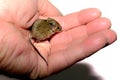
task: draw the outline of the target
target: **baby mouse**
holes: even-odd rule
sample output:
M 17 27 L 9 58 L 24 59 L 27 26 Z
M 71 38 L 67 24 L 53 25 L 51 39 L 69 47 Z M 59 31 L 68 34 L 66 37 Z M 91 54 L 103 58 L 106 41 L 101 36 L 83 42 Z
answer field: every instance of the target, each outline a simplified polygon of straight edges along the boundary
M 62 31 L 62 28 L 60 24 L 55 20 L 51 18 L 46 18 L 48 19 L 37 19 L 33 24 L 31 27 L 30 33 L 29 40 L 30 43 L 37 52 L 47 64 L 48 65 L 47 61 L 41 54 L 33 44 L 31 40 L 33 39 L 36 41 L 34 42 L 39 42 L 49 39 L 54 35 L 57 33 Z

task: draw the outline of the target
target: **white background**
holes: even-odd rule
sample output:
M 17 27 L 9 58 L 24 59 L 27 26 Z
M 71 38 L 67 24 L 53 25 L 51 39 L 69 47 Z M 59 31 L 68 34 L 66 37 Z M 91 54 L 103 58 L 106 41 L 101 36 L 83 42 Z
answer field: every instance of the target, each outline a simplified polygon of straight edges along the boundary
M 97 8 L 101 10 L 103 18 L 104 17 L 106 17 L 110 19 L 112 23 L 112 29 L 116 32 L 118 36 L 117 41 L 103 49 L 97 52 L 97 53 L 90 57 L 82 61 L 82 63 L 87 63 L 91 66 L 95 73 L 101 77 L 102 79 L 103 80 L 120 80 L 120 43 L 119 45 L 120 41 L 120 4 L 119 0 L 50 0 L 64 15 L 74 12 L 79 11 L 86 8 L 90 8 L 92 7 Z M 82 80 L 84 79 L 80 79 L 78 80 Z

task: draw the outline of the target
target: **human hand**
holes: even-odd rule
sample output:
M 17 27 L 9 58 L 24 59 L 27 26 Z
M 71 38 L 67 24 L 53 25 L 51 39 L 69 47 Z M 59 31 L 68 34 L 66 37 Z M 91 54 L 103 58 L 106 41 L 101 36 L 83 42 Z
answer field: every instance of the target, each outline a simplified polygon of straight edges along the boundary
M 0 53 L 0 69 L 11 73 L 20 74 L 27 74 L 33 79 L 37 78 L 38 77 L 44 77 L 61 70 L 75 63 L 76 62 L 81 60 L 91 55 L 95 52 L 102 48 L 107 44 L 110 44 L 116 40 L 116 35 L 114 31 L 110 30 L 111 25 L 109 20 L 105 18 L 100 17 L 101 15 L 100 11 L 96 9 L 86 9 L 79 12 L 74 13 L 63 16 L 62 15 L 57 9 L 48 2 L 48 0 L 16 0 L 11 0 L 13 1 L 7 0 L 1 0 L 0 3 L 0 14 L 0 23 L 1 27 L 0 32 Z M 51 17 L 57 20 L 61 25 L 63 29 L 63 32 L 56 34 L 50 41 L 50 42 L 47 41 L 38 43 L 34 43 L 34 44 L 40 52 L 46 59 L 48 61 L 48 65 L 47 65 L 32 47 L 29 42 L 28 39 L 28 29 L 33 23 L 37 18 L 43 18 L 46 17 Z

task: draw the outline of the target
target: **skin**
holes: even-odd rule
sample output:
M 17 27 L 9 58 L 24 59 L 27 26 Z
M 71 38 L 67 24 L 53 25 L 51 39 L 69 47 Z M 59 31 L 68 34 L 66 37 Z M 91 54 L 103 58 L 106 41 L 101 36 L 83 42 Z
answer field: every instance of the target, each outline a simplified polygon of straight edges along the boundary
M 60 71 L 85 58 L 93 54 L 97 51 L 104 47 L 106 44 L 110 44 L 114 42 L 116 39 L 116 33 L 112 30 L 110 29 L 111 23 L 109 19 L 101 17 L 101 13 L 98 9 L 92 8 L 82 10 L 78 12 L 73 13 L 63 16 L 62 15 L 48 0 L 0 0 L 1 5 L 0 6 L 0 36 L 0 70 L 6 71 L 10 73 L 25 75 L 26 74 L 33 79 L 47 76 L 59 71 Z M 29 42 L 28 39 L 28 30 L 35 20 L 42 17 L 51 17 L 58 21 L 62 27 L 63 31 L 62 32 L 57 34 L 53 37 L 51 38 L 50 42 L 47 41 L 39 43 L 33 43 L 36 47 L 41 53 L 48 62 L 48 67 L 47 65 L 44 61 L 37 53 L 33 48 Z M 72 20 L 75 19 L 74 21 Z

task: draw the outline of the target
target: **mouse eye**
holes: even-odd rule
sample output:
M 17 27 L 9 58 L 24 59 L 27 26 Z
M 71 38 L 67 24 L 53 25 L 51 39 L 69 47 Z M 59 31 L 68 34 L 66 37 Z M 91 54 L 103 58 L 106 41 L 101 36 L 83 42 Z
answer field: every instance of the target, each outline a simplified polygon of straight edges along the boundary
M 58 31 L 60 28 L 61 27 L 57 27 Z
M 56 23 L 54 22 L 49 22 L 49 25 L 54 26 L 55 26 Z

